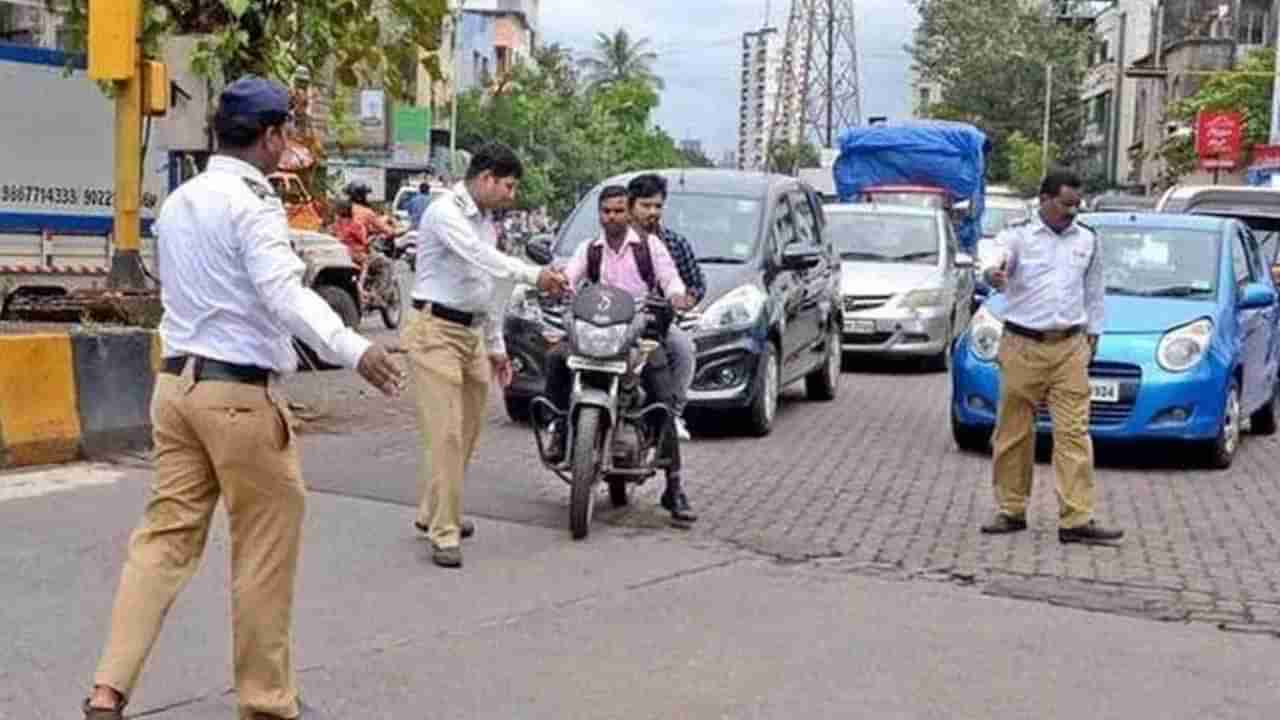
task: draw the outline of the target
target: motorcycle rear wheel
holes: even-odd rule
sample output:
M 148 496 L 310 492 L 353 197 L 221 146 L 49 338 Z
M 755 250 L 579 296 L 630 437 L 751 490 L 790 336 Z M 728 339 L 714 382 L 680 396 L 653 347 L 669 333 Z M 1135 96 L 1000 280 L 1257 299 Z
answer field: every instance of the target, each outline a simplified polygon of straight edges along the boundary
M 594 510 L 595 488 L 599 465 L 600 431 L 601 409 L 587 406 L 579 412 L 574 437 L 570 507 L 570 525 L 571 535 L 574 540 L 581 540 L 587 537 Z

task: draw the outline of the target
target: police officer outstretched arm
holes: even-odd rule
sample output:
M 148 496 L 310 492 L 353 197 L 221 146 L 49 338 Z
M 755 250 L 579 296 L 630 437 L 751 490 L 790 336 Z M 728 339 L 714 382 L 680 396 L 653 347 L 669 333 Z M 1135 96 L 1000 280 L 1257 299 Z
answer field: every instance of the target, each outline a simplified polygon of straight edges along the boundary
M 523 170 L 520 160 L 505 146 L 494 144 L 479 149 L 474 155 L 465 180 L 440 194 L 423 213 L 419 228 L 418 252 L 410 318 L 402 332 L 412 371 L 423 451 L 419 472 L 420 501 L 414 525 L 433 543 L 433 561 L 444 568 L 462 566 L 461 540 L 472 535 L 476 526 L 462 516 L 463 480 L 485 420 L 490 382 L 510 383 L 511 367 L 502 337 L 502 312 L 516 282 L 535 284 L 543 291 L 559 295 L 566 287 L 565 277 L 554 269 L 542 268 L 498 251 L 493 212 L 512 205 Z
M 285 211 L 267 179 L 288 145 L 289 99 L 284 86 L 249 76 L 232 83 L 222 92 L 214 122 L 220 149 L 204 171 L 168 196 L 156 222 L 158 267 L 164 312 L 159 329 L 164 357 L 152 396 L 154 479 L 144 516 L 131 538 L 112 613 L 109 636 L 94 677 L 94 686 L 82 709 L 87 720 L 120 720 L 171 605 L 200 564 L 214 511 L 221 498 L 229 519 L 234 681 L 241 717 L 292 719 L 301 715 L 291 650 L 291 616 L 306 494 L 290 411 L 275 386 L 278 375 L 296 369 L 295 335 L 331 361 L 354 368 L 385 393 L 398 389 L 400 373 L 384 351 L 347 328 L 323 300 L 302 285 L 303 264 L 290 248 Z

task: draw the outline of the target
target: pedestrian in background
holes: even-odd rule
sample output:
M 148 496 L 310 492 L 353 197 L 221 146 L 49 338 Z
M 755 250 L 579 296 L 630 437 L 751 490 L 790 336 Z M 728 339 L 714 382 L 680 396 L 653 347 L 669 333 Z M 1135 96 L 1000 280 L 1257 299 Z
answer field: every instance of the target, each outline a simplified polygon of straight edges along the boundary
M 1001 377 L 1000 403 L 993 440 L 993 480 L 998 511 L 994 519 L 980 529 L 987 534 L 1006 534 L 1027 529 L 1026 508 L 1033 483 L 1037 405 L 1047 403 L 1053 426 L 1053 460 L 1059 505 L 1059 542 L 1099 543 L 1122 539 L 1123 531 L 1102 526 L 1094 519 L 1095 485 L 1092 444 L 1088 432 L 1090 401 L 1088 370 L 1103 331 L 1104 292 L 1101 254 L 1095 232 L 1075 220 L 1081 201 L 1081 179 L 1073 173 L 1057 169 L 1046 176 L 1040 189 L 1040 210 L 1035 217 L 1003 230 L 997 244 L 1003 247 L 997 265 L 984 269 L 991 286 L 1004 291 L 1008 301 L 997 361 Z
M 410 359 L 423 447 L 418 486 L 423 493 L 414 526 L 429 537 L 433 547 L 433 561 L 444 568 L 462 566 L 461 539 L 473 535 L 476 526 L 462 517 L 463 478 L 486 417 L 488 389 L 492 377 L 504 388 L 512 382 L 512 370 L 502 333 L 505 306 L 517 281 L 558 295 L 567 285 L 560 272 L 539 267 L 499 251 L 493 212 L 512 205 L 524 167 L 508 147 L 492 143 L 475 152 L 464 181 L 443 192 L 424 213 L 419 230 L 418 256 L 412 299 L 413 311 L 402 335 Z
M 131 538 L 113 610 L 109 637 L 95 676 L 93 693 L 82 705 L 86 719 L 119 720 L 170 607 L 199 566 L 217 501 L 222 498 L 229 518 L 234 672 L 241 717 L 264 720 L 300 717 L 291 639 L 292 610 L 305 495 L 290 411 L 275 385 L 277 375 L 297 368 L 292 338 L 299 337 L 330 362 L 354 368 L 377 388 L 394 395 L 400 384 L 400 373 L 385 351 L 349 330 L 322 299 L 302 284 L 304 265 L 291 248 L 285 209 L 268 181 L 288 143 L 289 103 L 283 85 L 249 76 L 224 89 L 213 122 L 220 147 L 206 171 L 181 186 L 165 201 L 155 227 L 164 316 L 159 328 L 165 354 L 152 399 L 155 477 L 143 519 Z

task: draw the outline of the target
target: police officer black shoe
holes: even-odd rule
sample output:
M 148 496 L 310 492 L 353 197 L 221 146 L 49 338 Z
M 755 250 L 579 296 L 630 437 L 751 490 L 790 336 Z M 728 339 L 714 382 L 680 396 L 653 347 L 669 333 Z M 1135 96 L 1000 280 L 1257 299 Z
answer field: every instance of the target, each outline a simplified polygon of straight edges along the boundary
M 1004 513 L 997 513 L 991 522 L 982 525 L 980 529 L 983 534 L 1005 534 L 1022 531 L 1027 529 L 1027 524 L 1025 516 L 1015 516 Z
M 115 708 L 99 708 L 91 706 L 89 699 L 85 699 L 82 707 L 85 720 L 123 720 L 123 710 L 126 703 L 120 702 Z
M 1125 531 L 1115 528 L 1108 528 L 1100 525 L 1093 519 L 1084 525 L 1074 528 L 1060 528 L 1058 533 L 1060 543 L 1107 544 L 1122 540 Z
M 476 525 L 472 521 L 464 519 L 460 524 L 460 535 L 463 540 L 471 537 L 475 534 Z M 419 532 L 430 535 L 430 527 L 415 520 L 413 525 Z
M 678 523 L 695 523 L 698 519 L 698 515 L 694 513 L 686 495 L 677 484 L 675 487 L 669 486 L 662 496 L 660 502 L 661 506 L 671 514 L 672 520 Z

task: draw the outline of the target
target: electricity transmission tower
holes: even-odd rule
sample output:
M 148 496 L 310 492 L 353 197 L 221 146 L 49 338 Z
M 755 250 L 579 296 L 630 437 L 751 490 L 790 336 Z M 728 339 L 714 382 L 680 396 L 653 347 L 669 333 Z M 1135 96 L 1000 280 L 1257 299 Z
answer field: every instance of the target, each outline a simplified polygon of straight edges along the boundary
M 778 96 L 771 131 L 771 140 L 808 140 L 826 148 L 833 148 L 840 130 L 862 123 L 856 21 L 854 0 L 791 0 L 791 8 L 779 71 Z

